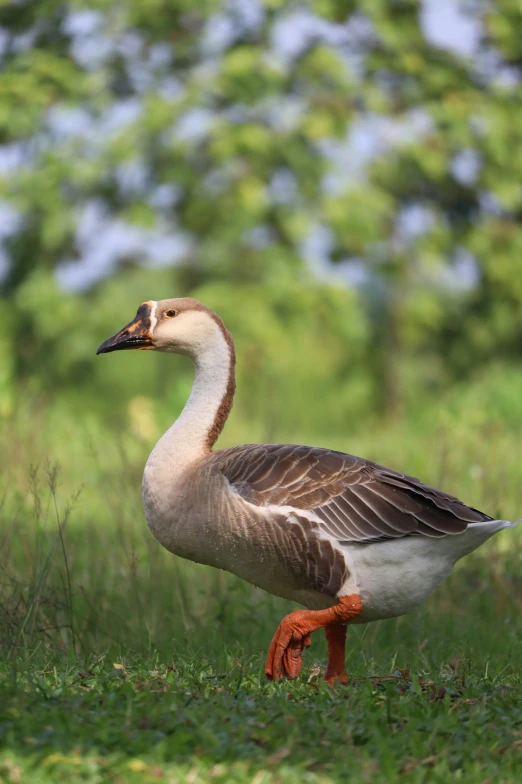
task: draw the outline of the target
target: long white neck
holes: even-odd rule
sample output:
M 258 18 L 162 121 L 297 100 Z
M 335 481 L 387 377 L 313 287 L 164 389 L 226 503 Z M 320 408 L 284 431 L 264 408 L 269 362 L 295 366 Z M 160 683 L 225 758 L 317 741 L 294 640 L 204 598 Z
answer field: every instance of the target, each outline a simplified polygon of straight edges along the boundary
M 181 473 L 192 463 L 210 452 L 224 425 L 231 408 L 235 389 L 235 354 L 233 342 L 228 332 L 217 325 L 211 340 L 206 342 L 205 346 L 192 355 L 195 368 L 195 377 L 191 394 L 180 416 L 158 442 L 149 459 L 149 463 L 160 464 L 168 464 L 171 480 Z

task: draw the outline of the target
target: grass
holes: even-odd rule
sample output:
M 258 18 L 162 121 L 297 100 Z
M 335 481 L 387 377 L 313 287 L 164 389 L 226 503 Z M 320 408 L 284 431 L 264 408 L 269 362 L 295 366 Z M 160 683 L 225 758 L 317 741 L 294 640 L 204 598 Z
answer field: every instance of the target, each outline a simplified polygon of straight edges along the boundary
M 154 542 L 143 521 L 139 491 L 141 469 L 150 444 L 134 435 L 111 435 L 92 423 L 85 431 L 65 416 L 31 409 L 4 427 L 1 453 L 3 484 L 0 542 L 0 782 L 232 782 L 256 784 L 283 782 L 465 782 L 519 782 L 522 745 L 519 530 L 504 532 L 459 565 L 454 574 L 414 615 L 350 629 L 348 648 L 349 685 L 332 689 L 322 682 L 326 647 L 320 633 L 315 634 L 299 680 L 268 685 L 263 676 L 264 654 L 280 618 L 294 607 L 248 586 L 232 576 L 173 558 Z M 351 439 L 330 438 L 327 442 L 421 476 L 495 515 L 516 519 L 522 508 L 518 435 L 466 403 L 463 407 L 447 405 L 440 417 L 403 421 Z M 282 433 L 282 440 L 311 441 L 305 434 Z M 47 459 L 49 441 L 61 468 Z M 246 440 L 232 428 L 228 442 Z

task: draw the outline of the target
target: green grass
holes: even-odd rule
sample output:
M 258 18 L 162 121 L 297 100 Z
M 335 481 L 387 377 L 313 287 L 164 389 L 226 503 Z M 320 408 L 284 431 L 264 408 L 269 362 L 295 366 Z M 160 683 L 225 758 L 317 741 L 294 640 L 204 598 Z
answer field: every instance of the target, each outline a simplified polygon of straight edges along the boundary
M 267 685 L 261 676 L 260 656 L 245 653 L 246 646 L 191 655 L 175 648 L 170 659 L 154 653 L 144 658 L 132 653 L 113 664 L 105 655 L 84 669 L 73 665 L 25 667 L 25 671 L 7 677 L 2 689 L 4 751 L 0 756 L 0 773 L 7 778 L 19 766 L 25 781 L 69 781 L 73 775 L 88 781 L 152 781 L 162 777 L 175 781 L 351 781 L 386 782 L 401 779 L 412 782 L 457 780 L 467 782 L 510 780 L 519 781 L 522 709 L 517 698 L 521 678 L 513 673 L 520 660 L 499 673 L 486 666 L 481 656 L 471 661 L 453 658 L 441 667 L 444 646 L 433 645 L 426 658 L 417 650 L 408 652 L 407 659 L 416 671 L 408 673 L 381 662 L 390 675 L 356 676 L 349 686 L 332 690 L 309 670 L 299 682 Z M 364 662 L 359 651 L 350 657 L 357 673 L 379 670 L 377 660 Z M 458 650 L 465 651 L 465 639 Z
M 142 466 L 150 444 L 136 436 L 110 434 L 92 423 L 85 430 L 50 409 L 45 420 L 32 408 L 5 427 L 0 445 L 3 484 L 0 542 L 0 782 L 231 782 L 261 784 L 281 782 L 466 782 L 520 782 L 522 739 L 519 530 L 506 531 L 459 564 L 453 576 L 413 615 L 350 630 L 347 659 L 350 684 L 332 689 L 324 683 L 325 645 L 320 633 L 315 634 L 299 680 L 268 685 L 263 676 L 264 655 L 278 622 L 294 606 L 258 591 L 229 575 L 173 558 L 152 539 L 143 520 L 139 488 Z M 495 515 L 516 519 L 522 508 L 521 458 L 518 434 L 467 403 L 463 407 L 447 405 L 439 417 L 404 421 L 350 438 L 329 438 L 324 442 L 398 467 L 460 495 L 464 500 Z M 306 434 L 280 433 L 282 440 L 310 441 Z M 250 439 L 231 429 L 227 443 Z M 59 470 L 45 458 L 49 452 L 63 464 Z

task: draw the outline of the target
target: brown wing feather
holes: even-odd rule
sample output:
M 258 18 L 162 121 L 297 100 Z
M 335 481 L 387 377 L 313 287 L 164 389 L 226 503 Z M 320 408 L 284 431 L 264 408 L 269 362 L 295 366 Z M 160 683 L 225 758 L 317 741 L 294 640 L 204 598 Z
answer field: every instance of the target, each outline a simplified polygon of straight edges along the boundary
M 465 505 L 454 497 L 425 485 L 415 478 L 392 471 L 370 461 L 332 450 L 293 445 L 246 445 L 216 452 L 212 457 L 235 490 L 250 502 L 260 506 L 276 504 L 312 511 L 322 522 L 325 531 L 340 542 L 366 542 L 415 535 L 435 537 L 461 533 L 469 524 L 488 521 L 492 518 L 473 508 Z

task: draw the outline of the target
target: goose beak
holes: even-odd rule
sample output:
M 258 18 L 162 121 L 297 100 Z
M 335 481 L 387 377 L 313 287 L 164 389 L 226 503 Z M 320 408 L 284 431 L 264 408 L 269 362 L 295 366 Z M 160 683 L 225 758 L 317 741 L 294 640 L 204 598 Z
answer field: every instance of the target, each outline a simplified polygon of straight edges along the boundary
M 150 304 L 146 303 L 140 307 L 134 320 L 114 335 L 101 344 L 96 352 L 97 354 L 108 353 L 119 350 L 142 349 L 149 349 L 154 348 L 154 343 L 152 334 L 150 329 L 151 325 L 150 310 Z

